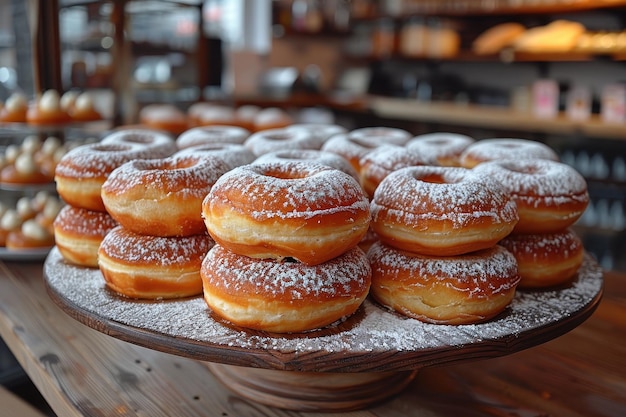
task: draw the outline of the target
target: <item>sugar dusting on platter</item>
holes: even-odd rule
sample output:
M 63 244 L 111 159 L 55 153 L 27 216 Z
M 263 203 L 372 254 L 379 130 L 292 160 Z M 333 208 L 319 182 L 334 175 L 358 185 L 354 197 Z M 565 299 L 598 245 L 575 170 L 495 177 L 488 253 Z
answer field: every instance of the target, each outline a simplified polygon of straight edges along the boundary
M 503 314 L 485 323 L 469 325 L 444 325 L 428 324 L 390 312 L 367 300 L 357 314 L 359 318 L 336 324 L 334 331 L 278 336 L 250 332 L 232 327 L 213 319 L 202 296 L 174 301 L 141 301 L 122 298 L 106 289 L 103 277 L 98 269 L 87 269 L 66 264 L 55 247 L 50 253 L 44 265 L 44 276 L 48 286 L 67 306 L 88 312 L 103 320 L 173 338 L 178 342 L 187 340 L 195 346 L 204 345 L 211 348 L 259 351 L 266 351 L 269 355 L 286 353 L 293 355 L 320 353 L 397 353 L 469 345 L 477 342 L 510 338 L 566 319 L 592 303 L 603 289 L 602 270 L 590 256 L 586 255 L 577 277 L 567 287 L 543 291 L 518 291 L 513 301 Z

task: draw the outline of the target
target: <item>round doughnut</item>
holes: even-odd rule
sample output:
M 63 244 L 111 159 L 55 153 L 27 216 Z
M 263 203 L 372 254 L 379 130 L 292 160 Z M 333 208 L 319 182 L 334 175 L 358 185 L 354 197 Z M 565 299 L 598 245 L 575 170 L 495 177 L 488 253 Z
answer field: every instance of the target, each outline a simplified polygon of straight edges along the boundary
M 173 134 L 177 135 L 188 129 L 188 122 L 186 113 L 175 106 L 171 104 L 149 104 L 142 108 L 139 113 L 139 123 L 153 129 L 163 130 Z
M 334 153 L 342 157 L 348 161 L 356 172 L 360 175 L 361 168 L 360 161 L 362 157 L 376 148 L 384 144 L 377 140 L 368 138 L 353 138 L 347 134 L 339 134 L 329 138 L 322 146 L 320 150 Z
M 297 123 L 289 125 L 285 128 L 288 130 L 297 130 L 295 131 L 303 130 L 307 132 L 317 138 L 320 142 L 322 144 L 328 140 L 331 137 L 337 134 L 344 134 L 348 132 L 348 130 L 342 126 L 330 123 L 327 124 L 323 123 Z
M 380 126 L 382 127 L 368 127 L 355 129 L 350 131 L 348 135 L 352 138 L 361 139 L 369 139 L 375 142 L 403 146 L 410 140 L 412 136 L 408 131 L 402 129 Z
M 29 219 L 24 221 L 18 229 L 9 232 L 6 239 L 6 248 L 12 250 L 24 250 L 44 248 L 49 248 L 55 245 L 55 237 L 48 230 L 33 219 Z
M 72 119 L 72 120 L 80 122 L 87 122 L 100 120 L 103 118 L 100 112 L 95 107 L 93 100 L 93 98 L 89 92 L 83 92 L 78 95 L 67 111 Z
M 256 159 L 255 155 L 247 148 L 241 144 L 227 143 L 205 143 L 207 144 L 188 147 L 183 149 L 174 154 L 173 156 L 199 155 L 211 155 L 222 159 L 231 168 L 233 168 L 251 163 Z
M 515 258 L 510 252 L 498 245 L 472 253 L 448 257 L 415 255 L 378 242 L 373 244 L 367 254 L 372 268 L 372 284 L 370 292 L 375 300 L 384 306 L 406 316 L 430 323 L 456 325 L 483 322 L 492 318 L 503 311 L 510 303 L 513 298 L 520 279 Z
M 358 309 L 368 294 L 371 278 L 371 269 L 365 253 L 356 247 L 333 259 L 320 265 L 310 266 L 297 262 L 256 259 L 234 253 L 216 244 L 209 252 L 202 263 L 201 274 L 205 301 L 214 313 L 236 325 L 248 328 L 276 333 L 303 332 L 324 327 L 351 315 Z
M 59 93 L 55 90 L 51 89 L 45 91 L 41 96 L 29 105 L 26 115 L 26 121 L 31 124 L 41 125 L 52 124 L 66 123 L 71 121 L 71 117 L 66 111 L 61 108 Z
M 472 168 L 483 162 L 495 160 L 512 159 L 545 159 L 557 161 L 559 160 L 558 154 L 551 148 L 543 143 L 531 140 L 512 138 L 495 138 L 480 140 L 468 146 L 462 153 L 460 157 L 460 166 L 467 168 Z
M 472 170 L 456 167 L 419 166 L 400 169 L 388 175 L 380 184 L 375 192 L 371 203 L 372 227 L 382 241 L 391 246 L 414 253 L 438 256 L 454 256 L 490 247 L 509 234 L 513 229 L 518 220 L 516 205 L 509 195 L 499 183 L 487 176 L 476 175 Z
M 202 294 L 202 280 L 200 276 L 202 261 L 214 243 L 206 233 L 182 237 L 164 237 L 140 235 L 132 232 L 118 225 L 104 237 L 98 251 L 98 264 L 107 286 L 119 294 L 130 298 L 151 299 L 170 299 L 187 297 Z
M 28 101 L 25 95 L 21 93 L 12 93 L 7 99 L 4 105 L 0 110 L 0 122 L 25 123 L 28 109 Z
M 280 128 L 282 129 L 269 129 L 254 133 L 247 138 L 243 145 L 252 151 L 256 156 L 260 156 L 266 153 L 274 152 L 279 150 L 290 149 L 319 149 L 322 144 L 320 139 L 315 137 L 305 130 L 291 130 Z
M 4 166 L 0 171 L 0 182 L 7 184 L 43 184 L 52 182 L 53 178 L 52 174 L 36 163 L 34 155 L 31 153 L 20 153 L 17 157 L 14 163 Z
M 256 258 L 271 258 L 275 259 L 294 258 L 308 265 L 313 265 L 328 261 L 357 245 L 366 233 L 370 220 L 370 214 L 368 201 L 356 180 L 343 172 L 323 165 L 301 162 L 282 162 L 278 163 L 252 164 L 236 168 L 227 173 L 217 181 L 203 202 L 202 212 L 208 232 L 217 243 L 236 253 Z
M 176 141 L 176 146 L 180 149 L 213 143 L 222 143 L 243 144 L 250 135 L 249 131 L 241 127 L 236 126 L 216 125 L 211 126 L 202 126 L 189 129 L 179 135 Z
M 287 149 L 273 152 L 262 155 L 255 160 L 254 163 L 283 162 L 310 162 L 325 165 L 342 171 L 350 175 L 359 181 L 359 176 L 348 161 L 344 158 L 335 153 L 324 151 L 311 149 L 295 150 Z
M 365 154 L 361 159 L 359 163 L 361 168 L 360 175 L 360 182 L 365 192 L 368 196 L 372 196 L 380 183 L 387 175 L 401 168 L 413 166 L 429 165 L 428 161 L 419 153 L 404 147 L 393 145 L 382 145 Z
M 407 149 L 414 151 L 422 155 L 422 157 L 433 165 L 448 166 L 460 166 L 460 157 L 463 151 L 470 145 L 476 142 L 474 139 L 468 136 L 460 134 L 444 132 L 437 132 L 417 136 L 411 139 L 406 145 Z
M 101 197 L 107 212 L 121 225 L 131 231 L 139 234 L 161 236 L 186 236 L 205 232 L 203 220 L 201 216 L 202 201 L 218 178 L 231 168 L 220 158 L 203 155 L 196 156 L 183 156 L 146 160 L 134 160 L 124 164 L 112 172 L 103 184 L 101 190 Z
M 204 102 L 196 102 L 189 106 L 186 113 L 188 121 L 189 127 L 199 126 L 200 115 L 206 112 L 210 112 L 223 106 L 214 103 Z
M 85 267 L 98 268 L 98 250 L 101 243 L 104 238 L 117 224 L 109 214 L 105 212 L 95 211 L 78 208 L 69 205 L 65 205 L 58 214 L 54 221 L 54 233 L 56 245 L 65 261 L 72 264 Z
M 175 140 L 168 134 L 164 132 L 151 129 L 139 128 L 123 128 L 106 135 L 101 141 L 102 144 L 125 144 L 140 145 L 145 147 L 151 152 L 149 157 L 156 158 L 163 158 L 171 155 L 178 150 Z
M 256 116 L 261 109 L 259 106 L 253 105 L 241 105 L 235 109 L 235 115 L 237 122 L 237 124 L 241 126 L 251 132 L 255 130 L 255 125 L 254 121 Z
M 278 129 L 286 127 L 293 124 L 293 118 L 285 111 L 279 108 L 273 107 L 260 109 L 254 116 L 253 123 L 254 131 L 258 131 L 272 129 Z
M 519 288 L 541 288 L 550 287 L 562 284 L 570 280 L 576 273 L 583 262 L 584 248 L 581 240 L 575 232 L 569 228 L 560 232 L 536 234 L 512 234 L 503 239 L 500 244 L 512 253 L 516 258 L 521 279 Z
M 66 153 L 57 164 L 55 171 L 55 177 L 57 193 L 66 203 L 78 207 L 98 211 L 106 211 L 101 196 L 101 189 L 102 185 L 113 170 L 126 162 L 136 159 L 152 157 L 152 152 L 144 146 L 136 144 L 110 144 L 96 143 L 77 147 Z
M 235 126 L 237 125 L 237 121 L 234 109 L 228 106 L 214 104 L 212 105 L 200 108 L 194 115 L 194 120 L 195 126 L 229 125 Z
M 548 160 L 532 159 L 506 160 L 485 162 L 473 169 L 476 173 L 497 179 L 511 196 L 516 203 L 519 215 L 519 221 L 513 232 L 518 233 L 548 233 L 562 230 L 573 224 L 584 212 L 589 202 L 586 180 L 572 167 L 564 163 Z

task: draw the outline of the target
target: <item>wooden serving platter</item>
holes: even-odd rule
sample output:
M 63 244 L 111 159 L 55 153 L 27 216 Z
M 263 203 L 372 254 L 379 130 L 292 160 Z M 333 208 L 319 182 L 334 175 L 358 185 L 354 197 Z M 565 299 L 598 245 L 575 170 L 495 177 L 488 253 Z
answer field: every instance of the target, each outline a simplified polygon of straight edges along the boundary
M 398 392 L 414 377 L 417 370 L 424 367 L 502 356 L 540 344 L 557 337 L 576 327 L 591 315 L 601 299 L 603 290 L 603 273 L 595 260 L 587 254 L 578 273 L 571 282 L 561 288 L 539 291 L 519 291 L 505 312 L 487 323 L 457 326 L 428 324 L 401 316 L 367 300 L 353 317 L 322 330 L 300 334 L 276 335 L 235 327 L 214 317 L 201 296 L 171 301 L 145 301 L 123 298 L 107 289 L 100 271 L 66 264 L 57 249 L 53 248 L 44 264 L 44 279 L 49 295 L 67 314 L 86 325 L 110 336 L 152 349 L 208 362 L 211 370 L 226 385 L 241 395 L 263 403 L 290 409 L 335 411 L 361 408 Z

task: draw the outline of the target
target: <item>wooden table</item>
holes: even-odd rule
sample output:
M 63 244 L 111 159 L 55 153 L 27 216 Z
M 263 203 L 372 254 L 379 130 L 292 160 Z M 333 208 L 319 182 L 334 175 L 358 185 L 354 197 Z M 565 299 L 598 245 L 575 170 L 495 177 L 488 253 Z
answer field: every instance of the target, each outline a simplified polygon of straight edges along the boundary
M 626 274 L 606 273 L 604 298 L 591 318 L 574 330 L 548 343 L 504 357 L 420 370 L 415 380 L 398 397 L 369 409 L 339 414 L 317 413 L 300 413 L 271 408 L 239 398 L 217 382 L 204 363 L 136 346 L 102 334 L 75 321 L 60 310 L 50 299 L 43 284 L 41 263 L 0 262 L 0 334 L 42 394 L 59 416 L 232 416 L 328 416 L 337 415 L 358 417 L 373 416 L 577 416 L 626 416 Z

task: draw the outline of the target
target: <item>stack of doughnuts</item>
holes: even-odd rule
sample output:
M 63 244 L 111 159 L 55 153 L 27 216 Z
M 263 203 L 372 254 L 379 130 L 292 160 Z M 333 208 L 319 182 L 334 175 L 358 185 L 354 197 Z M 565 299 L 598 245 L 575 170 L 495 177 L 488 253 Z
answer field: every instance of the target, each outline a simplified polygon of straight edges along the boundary
M 506 190 L 496 181 L 465 168 L 423 165 L 403 168 L 388 174 L 375 190 L 371 203 L 372 227 L 379 240 L 370 247 L 368 254 L 372 268 L 372 295 L 380 304 L 407 316 L 430 323 L 463 324 L 485 321 L 502 312 L 512 299 L 520 279 L 515 257 L 497 243 L 509 235 L 519 220 L 516 205 Z
M 98 265 L 109 288 L 121 295 L 132 298 L 151 299 L 169 299 L 193 296 L 202 293 L 202 284 L 199 273 L 202 260 L 214 242 L 207 234 L 201 214 L 201 202 L 217 179 L 230 169 L 229 165 L 217 156 L 204 153 L 195 155 L 174 155 L 165 158 L 135 159 L 123 164 L 111 172 L 101 188 L 101 197 L 106 210 L 119 225 L 110 231 L 103 239 L 98 250 Z
M 107 212 L 101 196 L 102 185 L 114 169 L 129 161 L 141 158 L 162 158 L 176 151 L 173 139 L 164 134 L 158 134 L 150 130 L 134 129 L 126 129 L 109 134 L 101 142 L 82 145 L 75 148 L 65 154 L 56 166 L 55 177 L 57 192 L 66 205 L 54 221 L 54 230 L 57 248 L 66 261 L 76 265 L 94 268 L 98 267 L 98 248 L 105 235 L 118 224 Z
M 516 203 L 520 219 L 512 233 L 500 242 L 505 247 L 517 257 L 521 279 L 520 288 L 542 288 L 563 284 L 572 278 L 578 270 L 583 260 L 583 246 L 581 240 L 570 227 L 584 213 L 589 201 L 586 181 L 575 169 L 563 163 L 547 159 L 538 159 L 526 158 L 484 162 L 475 167 L 474 171 L 497 179 L 510 194 Z
M 216 242 L 203 261 L 201 272 L 206 303 L 218 318 L 245 328 L 281 333 L 310 331 L 329 325 L 354 313 L 365 299 L 370 287 L 371 271 L 367 256 L 357 245 L 368 230 L 370 219 L 369 203 L 356 179 L 350 175 L 328 166 L 310 162 L 284 160 L 240 166 L 223 175 L 203 200 L 202 213 L 207 230 Z

